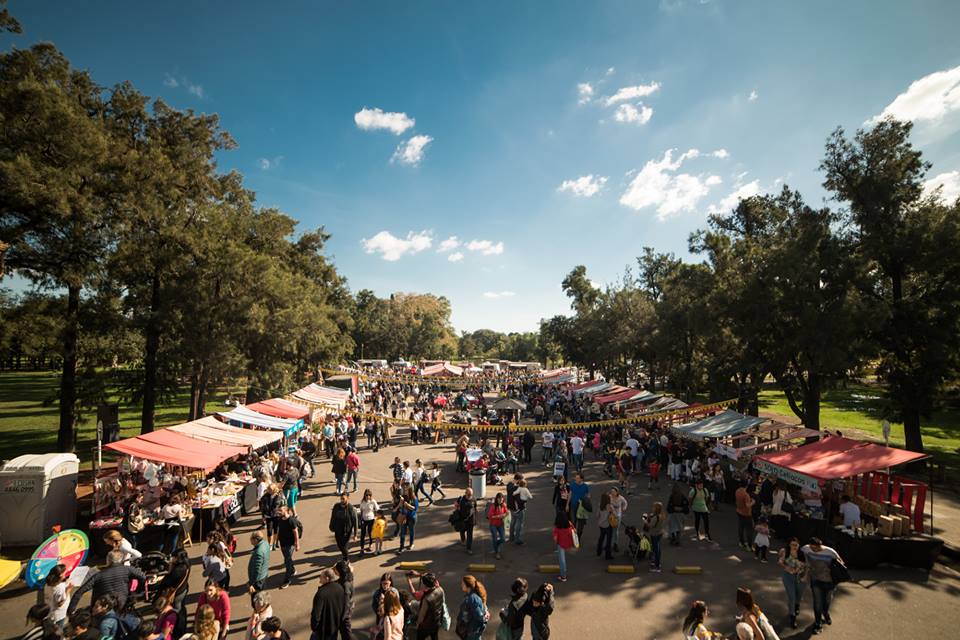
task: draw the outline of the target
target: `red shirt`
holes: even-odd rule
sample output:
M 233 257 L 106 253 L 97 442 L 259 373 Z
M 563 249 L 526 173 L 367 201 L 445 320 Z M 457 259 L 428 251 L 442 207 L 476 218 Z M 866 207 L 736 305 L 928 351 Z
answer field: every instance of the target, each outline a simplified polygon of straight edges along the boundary
M 505 518 L 508 512 L 506 506 L 504 506 L 497 508 L 495 504 L 491 504 L 487 512 L 487 516 L 489 521 L 492 526 L 502 526 Z
M 215 619 L 219 621 L 221 630 L 227 629 L 230 619 L 231 610 L 229 597 L 226 591 L 221 591 L 219 597 L 215 600 L 207 600 L 206 592 L 202 592 L 198 601 L 197 613 L 201 607 L 206 604 L 210 605 L 214 611 Z
M 575 531 L 573 527 L 571 526 L 565 529 L 553 528 L 553 538 L 559 547 L 566 550 L 574 547 L 573 535 Z

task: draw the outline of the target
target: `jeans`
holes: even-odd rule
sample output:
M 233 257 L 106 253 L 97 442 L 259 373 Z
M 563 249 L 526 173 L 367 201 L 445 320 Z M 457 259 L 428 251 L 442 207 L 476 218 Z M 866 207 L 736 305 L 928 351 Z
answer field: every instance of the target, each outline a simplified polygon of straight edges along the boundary
M 600 534 L 598 540 L 596 552 L 598 557 L 603 549 L 606 559 L 612 559 L 611 551 L 612 537 L 612 527 L 599 527 Z
M 349 553 L 350 535 L 337 532 L 336 531 L 335 536 L 336 543 L 341 555 L 344 560 L 348 559 Z
M 654 567 L 658 569 L 661 569 L 662 548 L 661 544 L 662 538 L 662 534 L 650 535 L 651 547 L 651 562 Z
M 813 598 L 813 605 L 815 617 L 815 626 L 820 627 L 825 619 L 829 618 L 829 610 L 835 585 L 831 582 L 811 580 L 811 587 Z
M 804 581 L 794 574 L 783 572 L 781 578 L 786 592 L 788 604 L 788 612 L 792 619 L 797 614 L 802 597 L 804 585 Z
M 442 490 L 440 482 L 432 482 L 429 497 L 431 504 L 433 501 L 432 496 L 435 491 L 440 493 L 441 498 L 445 499 L 445 494 Z
M 432 501 L 430 494 L 428 494 L 424 486 L 426 480 L 422 479 L 417 485 L 415 494 L 418 498 L 421 494 L 428 500 Z
M 285 570 L 285 582 L 291 582 L 295 573 L 293 558 L 294 547 L 281 545 L 281 549 L 283 557 Z
M 409 547 L 414 546 L 416 520 L 408 517 L 406 521 L 400 526 L 399 537 L 400 535 L 400 549 L 404 549 L 404 543 L 406 535 L 409 534 Z
M 525 509 L 511 512 L 511 520 L 509 538 L 511 542 L 522 543 L 522 538 L 524 526 Z
M 491 524 L 489 528 L 490 530 L 493 546 L 493 552 L 498 554 L 505 538 L 505 532 L 503 524 L 497 525 Z
M 703 526 L 704 532 L 707 538 L 710 539 L 709 516 L 710 516 L 709 512 L 694 511 L 695 521 L 695 530 L 698 536 L 699 535 L 701 522 L 703 522 Z
M 357 482 L 358 470 L 348 470 L 346 475 L 346 479 L 344 483 L 344 488 L 346 489 L 348 484 L 349 486 L 352 483 L 352 492 L 357 492 Z
M 581 471 L 583 467 L 583 454 L 581 453 L 579 454 L 572 454 L 573 463 L 578 471 Z
M 364 544 L 365 540 L 372 542 L 372 528 L 375 520 L 362 520 L 360 524 L 360 544 L 361 550 L 365 548 Z
M 340 495 L 345 487 L 345 483 L 344 481 L 345 477 L 344 474 L 336 474 L 335 479 L 336 477 L 336 494 Z
M 753 521 L 751 516 L 745 516 L 737 513 L 738 523 L 738 540 L 741 545 L 750 545 L 750 536 L 753 530 Z
M 564 549 L 558 545 L 556 549 L 558 557 L 558 562 L 560 570 L 560 577 L 566 577 L 567 564 L 566 563 L 566 554 Z
M 543 448 L 543 453 L 542 460 L 545 464 L 549 460 L 553 459 L 553 447 L 546 447 L 548 448 Z

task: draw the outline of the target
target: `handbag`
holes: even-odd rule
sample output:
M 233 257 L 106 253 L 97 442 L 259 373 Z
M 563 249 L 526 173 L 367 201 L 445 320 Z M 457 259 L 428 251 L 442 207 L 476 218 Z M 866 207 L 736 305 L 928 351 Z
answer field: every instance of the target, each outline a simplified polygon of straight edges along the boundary
M 852 579 L 847 568 L 837 560 L 833 559 L 830 565 L 830 573 L 831 579 L 834 585 L 837 585 L 843 582 L 850 582 Z
M 579 548 L 580 546 L 580 540 L 578 535 L 575 529 L 572 533 L 573 548 Z
M 619 525 L 619 518 L 615 514 L 611 513 L 608 516 L 608 523 L 610 527 L 617 528 Z

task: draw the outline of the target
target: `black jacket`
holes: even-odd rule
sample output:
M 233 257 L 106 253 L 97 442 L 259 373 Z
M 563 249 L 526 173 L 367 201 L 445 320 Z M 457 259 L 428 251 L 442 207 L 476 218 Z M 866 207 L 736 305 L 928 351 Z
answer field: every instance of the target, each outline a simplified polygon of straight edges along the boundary
M 340 624 L 344 617 L 346 609 L 346 595 L 342 586 L 336 582 L 330 582 L 318 588 L 314 596 L 312 606 L 310 621 L 310 628 L 320 640 L 328 640 L 334 638 L 339 632 Z
M 439 630 L 443 616 L 444 596 L 443 591 L 438 585 L 424 594 L 421 600 L 420 608 L 417 619 L 417 629 L 425 631 L 432 631 Z
M 329 527 L 330 531 L 342 537 L 350 537 L 357 530 L 358 526 L 356 512 L 353 506 L 349 504 L 344 505 L 338 502 L 333 506 Z
M 531 629 L 536 628 L 539 633 L 539 636 L 545 640 L 549 637 L 549 616 L 553 613 L 555 602 L 554 594 L 551 591 L 547 596 L 546 601 L 539 607 L 534 606 L 532 597 L 528 597 L 521 611 L 523 615 L 531 617 Z

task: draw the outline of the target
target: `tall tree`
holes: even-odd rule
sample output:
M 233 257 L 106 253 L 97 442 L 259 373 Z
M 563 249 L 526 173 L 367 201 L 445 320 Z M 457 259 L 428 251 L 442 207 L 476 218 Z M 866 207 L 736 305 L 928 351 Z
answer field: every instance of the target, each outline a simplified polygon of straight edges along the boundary
M 958 261 L 957 205 L 947 206 L 923 195 L 923 178 L 929 166 L 909 141 L 912 124 L 885 118 L 869 130 L 858 130 L 851 140 L 838 128 L 829 138 L 821 168 L 825 174 L 824 187 L 849 208 L 856 248 L 874 276 L 863 294 L 870 297 L 881 320 L 872 336 L 879 350 L 878 374 L 885 386 L 893 419 L 903 422 L 906 447 L 914 451 L 922 451 L 921 418 L 929 415 L 937 404 L 943 381 L 955 371 L 958 346 L 960 303 L 957 288 L 960 272 Z
M 0 241 L 8 244 L 6 265 L 46 288 L 66 290 L 67 305 L 62 317 L 62 371 L 59 394 L 58 451 L 74 451 L 77 386 L 77 350 L 79 339 L 79 317 L 82 292 L 98 278 L 112 241 L 110 230 L 115 209 L 112 199 L 112 140 L 103 123 L 107 117 L 102 91 L 85 72 L 73 70 L 65 57 L 51 44 L 39 44 L 27 50 L 15 49 L 0 56 Z

